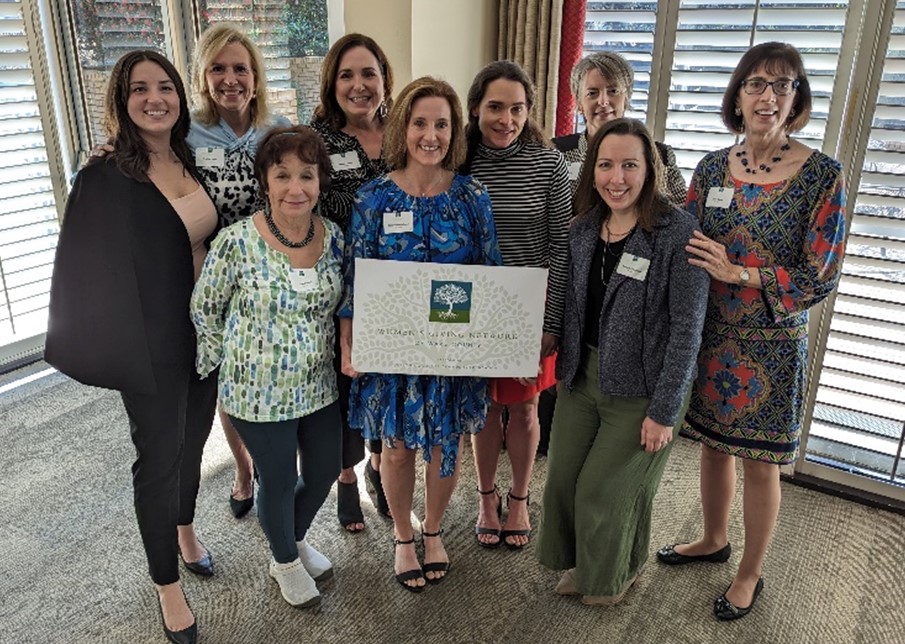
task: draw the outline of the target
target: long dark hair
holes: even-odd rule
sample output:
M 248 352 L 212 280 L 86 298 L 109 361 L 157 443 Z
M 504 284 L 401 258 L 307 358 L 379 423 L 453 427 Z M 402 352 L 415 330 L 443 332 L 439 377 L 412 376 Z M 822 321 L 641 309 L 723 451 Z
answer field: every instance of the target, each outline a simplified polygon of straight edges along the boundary
M 106 95 L 104 128 L 114 149 L 112 157 L 120 171 L 127 176 L 141 182 L 149 182 L 147 173 L 150 166 L 149 150 L 136 125 L 128 115 L 128 103 L 132 70 L 138 63 L 146 61 L 153 62 L 161 67 L 173 83 L 179 99 L 180 113 L 170 133 L 170 147 L 183 165 L 191 174 L 196 175 L 193 156 L 186 142 L 190 126 L 190 117 L 185 89 L 179 73 L 167 58 L 153 50 L 137 50 L 126 53 L 118 60 L 112 71 Z
M 595 186 L 595 169 L 599 148 L 605 138 L 610 135 L 628 135 L 635 136 L 641 141 L 647 170 L 645 180 L 640 191 L 636 207 L 638 214 L 638 222 L 643 230 L 650 232 L 663 216 L 671 211 L 672 207 L 662 191 L 662 179 L 664 172 L 660 156 L 651 136 L 642 122 L 635 119 L 621 118 L 604 124 L 589 142 L 575 195 L 575 213 L 579 216 L 585 216 L 599 210 L 605 220 L 611 213 L 610 208 L 601 197 Z
M 384 86 L 384 103 L 387 113 L 392 107 L 393 72 L 385 53 L 374 39 L 359 33 L 351 33 L 345 35 L 335 42 L 328 52 L 322 63 L 320 85 L 320 103 L 315 109 L 312 119 L 312 124 L 322 122 L 337 131 L 346 125 L 346 117 L 336 100 L 336 81 L 342 56 L 349 50 L 358 47 L 363 47 L 373 54 L 378 62 Z M 379 109 L 378 118 L 382 121 L 381 111 Z
M 528 115 L 527 120 L 519 136 L 519 141 L 536 143 L 552 148 L 551 142 L 531 115 L 536 99 L 534 84 L 522 67 L 513 61 L 501 60 L 486 65 L 475 77 L 467 95 L 466 108 L 468 116 L 468 123 L 465 131 L 467 148 L 465 162 L 462 167 L 462 174 L 468 174 L 481 138 L 481 134 L 477 112 L 486 92 L 487 87 L 491 82 L 501 79 L 517 82 L 523 86 L 525 92 Z

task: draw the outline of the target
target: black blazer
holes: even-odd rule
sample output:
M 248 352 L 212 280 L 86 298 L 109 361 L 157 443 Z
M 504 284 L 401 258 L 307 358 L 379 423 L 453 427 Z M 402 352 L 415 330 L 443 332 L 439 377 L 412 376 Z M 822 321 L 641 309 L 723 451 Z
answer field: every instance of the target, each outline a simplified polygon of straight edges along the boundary
M 195 354 L 195 338 L 188 307 L 195 280 L 190 242 L 184 224 L 165 196 L 151 182 L 143 183 L 124 176 L 116 167 L 111 155 L 89 165 L 78 172 L 66 206 L 57 250 L 51 287 L 45 360 L 65 374 L 85 384 L 140 394 L 155 394 L 157 387 L 151 367 L 153 362 L 192 365 Z

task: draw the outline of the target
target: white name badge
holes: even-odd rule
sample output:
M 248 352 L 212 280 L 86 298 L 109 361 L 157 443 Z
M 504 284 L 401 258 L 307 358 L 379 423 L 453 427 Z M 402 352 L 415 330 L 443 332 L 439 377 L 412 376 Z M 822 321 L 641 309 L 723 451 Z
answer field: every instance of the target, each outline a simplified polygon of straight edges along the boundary
M 360 161 L 357 153 L 353 151 L 342 153 L 337 153 L 330 155 L 330 160 L 334 171 L 344 171 L 356 169 L 361 167 Z
M 568 164 L 568 170 L 569 178 L 571 181 L 578 180 L 581 170 L 582 163 L 576 161 Z
M 725 187 L 713 187 L 709 190 L 705 205 L 704 206 L 714 208 L 727 208 L 730 206 L 734 192 L 732 189 Z
M 412 211 L 403 211 L 399 212 L 387 212 L 383 214 L 383 222 L 384 234 L 392 234 L 412 232 L 413 228 L 413 215 Z
M 297 292 L 308 292 L 316 290 L 318 282 L 318 276 L 315 268 L 301 269 L 289 268 L 289 278 L 292 288 Z
M 195 149 L 195 162 L 198 167 L 223 167 L 225 160 L 225 150 L 221 148 L 203 147 Z
M 617 273 L 640 281 L 645 281 L 650 263 L 649 259 L 637 256 L 627 253 L 623 253 L 616 271 Z

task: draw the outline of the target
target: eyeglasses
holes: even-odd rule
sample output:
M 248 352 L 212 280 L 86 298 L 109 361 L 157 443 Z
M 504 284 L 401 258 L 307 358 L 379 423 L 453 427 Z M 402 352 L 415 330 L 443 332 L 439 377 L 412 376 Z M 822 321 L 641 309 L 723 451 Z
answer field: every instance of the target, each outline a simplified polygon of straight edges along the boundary
M 786 96 L 792 94 L 799 85 L 799 80 L 783 79 L 778 79 L 774 81 L 768 81 L 759 78 L 755 78 L 741 81 L 741 85 L 744 89 L 746 94 L 751 95 L 759 95 L 763 94 L 769 85 L 772 89 L 774 94 L 778 96 Z

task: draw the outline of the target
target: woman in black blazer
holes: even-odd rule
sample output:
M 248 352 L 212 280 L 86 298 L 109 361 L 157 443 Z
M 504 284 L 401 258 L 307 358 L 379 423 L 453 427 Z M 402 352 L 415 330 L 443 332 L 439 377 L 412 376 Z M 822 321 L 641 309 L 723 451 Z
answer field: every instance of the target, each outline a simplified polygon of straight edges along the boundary
M 174 66 L 157 52 L 143 50 L 126 53 L 113 69 L 106 100 L 106 126 L 116 152 L 94 160 L 78 173 L 66 206 L 54 269 L 45 357 L 50 364 L 82 383 L 121 391 L 137 456 L 132 467 L 135 509 L 152 579 L 157 588 L 164 631 L 172 642 L 195 642 L 197 626 L 179 583 L 177 552 L 191 571 L 207 576 L 213 573 L 210 554 L 197 540 L 192 526 L 203 447 L 211 427 L 216 397 L 216 377 L 200 381 L 194 372 L 195 340 L 189 313 L 190 296 L 206 252 L 206 242 L 217 229 L 216 209 L 198 179 L 185 138 L 189 129 L 189 114 L 183 84 Z

